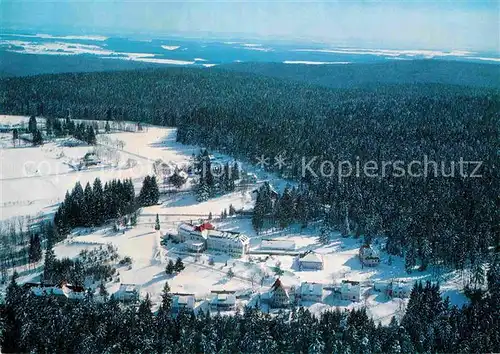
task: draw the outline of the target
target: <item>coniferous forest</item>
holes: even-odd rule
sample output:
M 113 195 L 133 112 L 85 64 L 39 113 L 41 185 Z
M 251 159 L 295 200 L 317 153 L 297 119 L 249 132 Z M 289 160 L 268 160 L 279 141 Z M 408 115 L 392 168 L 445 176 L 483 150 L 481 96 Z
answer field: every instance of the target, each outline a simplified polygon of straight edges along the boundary
M 387 236 L 387 251 L 396 255 L 415 254 L 424 268 L 431 263 L 465 269 L 490 259 L 492 251 L 499 248 L 500 190 L 498 165 L 500 100 L 498 89 L 432 84 L 379 85 L 371 88 L 339 90 L 245 73 L 178 68 L 152 70 L 48 75 L 0 79 L 2 113 L 19 114 L 35 114 L 48 117 L 66 117 L 69 110 L 74 118 L 113 120 L 129 120 L 178 127 L 178 142 L 198 144 L 255 162 L 256 157 L 264 155 L 272 159 L 280 154 L 286 157 L 287 167 L 279 169 L 271 163 L 269 168 L 301 183 L 299 194 L 305 196 L 306 204 L 291 203 L 295 209 L 305 208 L 306 219 L 322 219 L 332 228 L 366 237 Z M 346 177 L 339 181 L 336 174 L 329 177 L 314 176 L 303 168 L 303 159 L 316 158 L 310 168 L 317 172 L 322 161 L 361 163 L 368 161 L 431 161 L 427 168 L 431 173 L 428 177 L 410 178 L 395 177 L 392 169 L 382 179 L 363 175 Z M 482 161 L 479 178 L 464 178 L 458 169 L 460 161 Z M 464 166 L 463 172 L 471 176 L 475 166 Z M 441 174 L 437 178 L 431 174 L 435 169 Z M 422 64 L 416 61 L 415 68 Z
M 2 349 L 6 352 L 46 352 L 271 353 L 337 353 L 496 352 L 500 350 L 499 318 L 500 184 L 498 165 L 500 146 L 500 94 L 498 89 L 440 84 L 377 85 L 362 88 L 334 89 L 303 78 L 299 82 L 272 77 L 221 70 L 211 71 L 182 68 L 135 71 L 48 75 L 0 79 L 0 113 L 60 118 L 69 117 L 113 121 L 132 121 L 178 127 L 177 140 L 182 143 L 197 144 L 255 163 L 258 155 L 270 158 L 269 170 L 298 183 L 278 194 L 267 184 L 259 190 L 252 222 L 257 232 L 270 227 L 286 228 L 292 223 L 323 222 L 325 227 L 369 240 L 383 236 L 388 253 L 405 257 L 410 268 L 436 266 L 473 270 L 479 268 L 477 287 L 468 294 L 472 303 L 462 308 L 452 306 L 440 296 L 438 285 L 418 284 L 413 289 L 406 313 L 388 326 L 376 325 L 363 311 L 327 312 L 316 318 L 303 308 L 275 317 L 250 309 L 234 316 L 209 316 L 184 313 L 174 318 L 170 314 L 171 299 L 166 285 L 161 308 L 153 315 L 149 298 L 144 299 L 138 308 L 121 306 L 113 299 L 103 302 L 93 301 L 91 293 L 84 302 L 62 302 L 52 297 L 34 298 L 12 281 L 2 311 Z M 96 180 L 93 186 L 76 185 L 58 209 L 54 222 L 60 234 L 67 234 L 72 227 L 101 225 L 107 220 L 133 212 L 138 205 L 151 205 L 157 202 L 157 191 L 143 190 L 136 201 L 131 181 L 114 181 L 103 186 Z M 384 177 L 373 177 L 362 174 L 342 177 L 313 174 L 326 159 L 336 166 L 341 162 L 392 161 L 434 161 L 426 168 L 441 170 L 441 162 L 445 163 L 444 173 L 410 178 L 395 175 L 392 166 Z M 210 173 L 197 190 L 201 200 L 211 197 L 213 183 Z M 466 177 L 458 169 L 458 161 L 481 161 L 479 172 L 465 166 Z M 285 166 L 275 166 L 273 158 L 280 155 L 286 158 Z M 303 159 L 316 158 L 304 174 Z M 148 179 L 143 186 L 154 189 L 156 181 Z M 469 177 L 473 172 L 481 174 L 479 178 Z M 39 257 L 37 246 L 32 255 Z M 489 264 L 485 275 L 483 264 Z
M 500 314 L 499 304 L 500 284 L 498 258 L 488 273 L 488 291 L 475 296 L 470 305 L 459 309 L 441 298 L 438 285 L 417 283 L 413 288 L 407 310 L 399 323 L 394 317 L 388 326 L 377 325 L 367 315 L 364 309 L 359 310 L 326 312 L 317 317 L 304 308 L 292 309 L 291 313 L 283 313 L 271 316 L 251 307 L 233 316 L 207 315 L 202 312 L 196 316 L 191 312 L 181 312 L 176 318 L 171 315 L 172 300 L 168 283 L 165 283 L 160 308 L 153 314 L 151 300 L 147 297 L 137 306 L 122 306 L 114 299 L 106 294 L 99 294 L 106 300 L 96 301 L 92 293 L 88 293 L 84 301 L 69 301 L 51 296 L 37 297 L 16 283 L 14 277 L 8 288 L 5 304 L 2 308 L 2 352 L 71 353 L 271 353 L 433 353 L 471 353 L 498 352 L 500 341 L 498 333 Z

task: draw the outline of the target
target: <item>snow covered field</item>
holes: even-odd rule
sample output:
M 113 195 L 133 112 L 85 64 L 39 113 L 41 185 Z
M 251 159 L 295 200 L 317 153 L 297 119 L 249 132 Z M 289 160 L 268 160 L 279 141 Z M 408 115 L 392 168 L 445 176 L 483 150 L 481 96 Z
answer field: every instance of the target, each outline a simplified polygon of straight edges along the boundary
M 120 257 L 129 256 L 133 259 L 132 265 L 118 268 L 120 281 L 108 284 L 109 293 L 115 292 L 121 283 L 132 283 L 140 285 L 142 295 L 149 293 L 154 304 L 159 301 L 164 282 L 168 281 L 173 292 L 194 293 L 198 301 L 207 297 L 211 290 L 227 290 L 261 292 L 267 291 L 276 277 L 275 268 L 278 264 L 284 273 L 280 277 L 285 286 L 296 286 L 305 281 L 331 284 L 342 279 L 358 281 L 362 284 L 362 300 L 356 303 L 330 299 L 325 291 L 325 303 L 312 305 L 310 310 L 317 312 L 337 306 L 348 308 L 366 307 L 374 319 L 387 323 L 393 315 L 402 315 L 407 300 L 392 299 L 371 290 L 374 282 L 401 279 L 411 283 L 418 279 L 436 280 L 431 270 L 406 274 L 402 258 L 393 256 L 390 262 L 388 255 L 381 251 L 381 264 L 374 268 L 363 268 L 357 256 L 362 239 L 343 238 L 336 234 L 328 245 L 322 245 L 318 240 L 318 224 L 302 230 L 277 231 L 258 235 L 254 232 L 249 218 L 232 218 L 214 222 L 219 229 L 238 231 L 250 236 L 251 250 L 258 248 L 263 237 L 295 241 L 298 251 L 313 250 L 323 256 L 325 269 L 317 271 L 299 271 L 294 264 L 295 257 L 290 255 L 250 255 L 236 260 L 224 255 L 213 255 L 214 262 L 211 266 L 207 254 L 198 258 L 184 253 L 181 246 L 168 243 L 166 247 L 160 245 L 160 234 L 175 231 L 179 222 L 206 218 L 210 212 L 215 218 L 232 204 L 236 209 L 250 209 L 254 205 L 251 196 L 253 186 L 200 203 L 191 192 L 162 195 L 160 205 L 143 208 L 136 227 L 114 232 L 109 227 L 85 231 L 79 229 L 55 247 L 57 257 L 75 257 L 82 250 L 109 243 L 117 246 Z M 0 221 L 12 217 L 52 213 L 66 193 L 78 180 L 84 185 L 99 176 L 103 182 L 115 178 L 132 178 L 138 192 L 144 176 L 153 173 L 153 163 L 157 158 L 175 165 L 187 164 L 200 147 L 182 145 L 175 141 L 175 128 L 147 127 L 143 132 L 124 132 L 107 134 L 101 143 L 117 153 L 99 166 L 79 171 L 72 168 L 73 162 L 95 148 L 91 146 L 66 147 L 58 140 L 46 143 L 41 147 L 12 147 L 8 135 L 2 134 L 0 182 Z M 464 304 L 465 298 L 459 291 L 458 275 L 453 273 L 440 274 L 441 289 L 456 304 Z M 288 182 L 274 177 L 247 164 L 241 164 L 245 170 L 255 172 L 259 180 L 269 180 L 279 190 Z M 175 260 L 180 255 L 187 268 L 177 275 L 167 276 L 165 266 L 169 259 Z M 0 116 L 0 124 L 14 124 L 22 121 L 27 122 L 27 117 Z M 157 233 L 153 228 L 156 213 L 160 214 L 161 232 Z M 232 161 L 230 157 L 214 154 L 219 161 Z M 113 147 L 112 141 L 124 142 L 121 148 Z M 228 277 L 229 268 L 234 272 L 235 277 Z

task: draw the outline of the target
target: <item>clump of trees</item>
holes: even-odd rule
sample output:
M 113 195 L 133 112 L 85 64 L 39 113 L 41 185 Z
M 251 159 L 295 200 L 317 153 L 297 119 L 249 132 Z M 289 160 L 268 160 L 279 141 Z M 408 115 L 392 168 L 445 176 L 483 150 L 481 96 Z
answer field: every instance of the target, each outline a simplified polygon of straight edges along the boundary
M 170 259 L 168 263 L 167 264 L 165 271 L 167 275 L 171 275 L 175 273 L 179 273 L 183 270 L 185 269 L 184 263 L 180 257 L 178 257 L 175 263 Z
M 78 181 L 71 192 L 67 192 L 64 200 L 60 205 L 54 216 L 54 222 L 60 235 L 66 235 L 75 227 L 82 226 L 86 227 L 99 226 L 105 223 L 106 221 L 130 214 L 136 210 L 134 185 L 131 179 L 121 180 L 115 179 L 105 183 L 104 188 L 99 178 L 96 178 L 92 186 L 88 182 L 84 190 Z
M 57 284 L 64 280 L 74 285 L 83 286 L 86 278 L 89 277 L 95 282 L 103 282 L 110 281 L 116 273 L 116 269 L 113 264 L 119 258 L 116 247 L 110 244 L 91 250 L 83 250 L 76 259 L 65 258 L 59 259 L 55 256 L 52 246 L 52 240 L 48 240 L 47 248 L 45 254 L 43 281 L 50 284 Z
M 235 181 L 240 178 L 240 172 L 238 164 L 231 165 L 227 162 L 224 164 L 213 164 L 208 150 L 204 149 L 195 158 L 194 171 L 199 176 L 196 188 L 197 196 L 198 201 L 205 201 L 218 194 L 222 194 L 231 192 L 235 190 Z
M 155 176 L 146 176 L 143 181 L 143 184 L 140 193 L 138 197 L 138 201 L 141 206 L 147 206 L 156 205 L 159 200 L 159 194 L 160 196 L 158 185 Z

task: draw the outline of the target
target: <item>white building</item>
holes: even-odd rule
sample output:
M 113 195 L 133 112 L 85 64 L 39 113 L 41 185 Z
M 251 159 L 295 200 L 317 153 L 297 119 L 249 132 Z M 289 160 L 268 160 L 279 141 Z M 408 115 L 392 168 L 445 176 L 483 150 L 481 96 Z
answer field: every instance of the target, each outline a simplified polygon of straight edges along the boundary
M 359 250 L 359 258 L 363 265 L 368 266 L 375 266 L 379 265 L 380 261 L 380 258 L 377 252 L 369 245 L 363 245 Z
M 139 300 L 140 288 L 138 285 L 134 284 L 120 284 L 120 287 L 118 291 L 113 294 L 113 297 L 119 301 L 128 302 L 138 301 Z
M 214 292 L 213 290 L 212 295 L 210 302 L 210 309 L 213 311 L 234 311 L 236 303 L 236 298 L 234 292 L 228 291 L 220 291 Z
M 391 281 L 388 285 L 387 290 L 387 294 L 389 297 L 404 298 L 408 298 L 410 295 L 412 290 L 412 286 L 405 282 Z
M 179 312 L 183 310 L 194 310 L 195 304 L 195 299 L 194 294 L 190 294 L 174 293 L 172 297 L 172 311 L 174 314 Z
M 340 293 L 340 298 L 343 300 L 349 300 L 355 302 L 356 302 L 360 301 L 361 295 L 360 283 L 357 281 L 342 280 L 339 291 Z
M 179 225 L 178 230 L 178 241 L 185 242 L 186 248 L 191 251 L 198 252 L 207 249 L 211 251 L 227 253 L 234 257 L 240 257 L 249 252 L 249 238 L 242 234 L 236 232 L 215 230 L 215 228 L 211 223 L 206 223 L 196 226 L 184 223 Z
M 274 239 L 272 240 L 262 240 L 260 245 L 260 249 L 265 250 L 274 250 L 289 251 L 293 251 L 296 249 L 296 245 L 294 241 L 284 240 L 278 240 Z
M 323 268 L 323 261 L 322 256 L 318 254 L 311 251 L 310 251 L 300 257 L 299 255 L 298 261 L 299 269 L 302 270 L 322 270 Z
M 65 297 L 72 300 L 81 300 L 85 298 L 85 289 L 82 287 L 64 283 L 57 285 L 45 285 L 33 283 L 28 283 L 24 285 L 30 288 L 31 292 L 36 296 L 43 296 L 52 295 L 56 296 Z
M 317 283 L 307 282 L 303 282 L 300 287 L 297 295 L 300 299 L 301 302 L 308 302 L 321 303 L 323 298 L 323 284 Z
M 236 257 L 240 257 L 245 254 L 249 252 L 249 238 L 246 236 L 239 233 L 227 231 L 210 230 L 208 234 L 207 243 L 207 249 L 213 251 L 226 253 L 232 256 Z

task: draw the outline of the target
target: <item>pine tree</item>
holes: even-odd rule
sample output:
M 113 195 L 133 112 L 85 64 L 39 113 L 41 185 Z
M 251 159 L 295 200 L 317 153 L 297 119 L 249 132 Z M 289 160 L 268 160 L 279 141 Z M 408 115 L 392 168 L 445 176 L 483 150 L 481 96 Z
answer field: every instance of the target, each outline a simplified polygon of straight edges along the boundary
M 18 129 L 13 129 L 13 138 L 12 136 L 14 147 L 16 142 L 19 138 L 19 133 Z
M 329 243 L 330 239 L 330 233 L 327 227 L 323 227 L 320 229 L 319 242 L 324 245 L 325 245 Z
M 161 296 L 162 297 L 161 304 L 162 308 L 163 306 L 163 310 L 169 313 L 171 309 L 172 303 L 172 297 L 170 293 L 170 288 L 168 282 L 165 282 L 165 284 L 163 288 Z
M 186 180 L 185 178 L 181 176 L 178 170 L 175 170 L 173 175 L 169 177 L 168 181 L 175 187 L 178 188 L 180 188 L 185 184 Z
M 176 260 L 174 267 L 175 272 L 181 272 L 185 268 L 181 258 L 179 256 Z
M 106 288 L 104 283 L 102 281 L 99 286 L 99 294 L 104 301 L 107 301 L 109 294 Z
M 175 272 L 175 268 L 174 264 L 172 260 L 169 260 L 168 264 L 167 265 L 165 270 L 167 275 L 170 275 L 174 273 Z
M 41 133 L 39 130 L 35 130 L 32 134 L 32 141 L 34 146 L 39 146 L 43 144 L 43 138 Z
M 104 200 L 104 193 L 101 180 L 97 177 L 94 181 L 92 190 L 93 194 L 93 200 L 92 204 L 94 221 L 96 225 L 101 225 L 105 221 Z
M 476 257 L 476 261 L 473 263 L 472 270 L 472 283 L 474 284 L 475 288 L 480 287 L 484 282 L 485 278 L 484 273 L 484 269 L 480 259 Z
M 45 255 L 44 267 L 44 271 L 43 276 L 44 281 L 49 283 L 52 282 L 55 275 L 55 265 L 57 260 L 54 253 L 51 240 L 47 240 L 47 247 Z
M 161 230 L 160 229 L 160 226 L 159 215 L 157 214 L 156 213 L 155 229 L 157 231 Z
M 406 253 L 405 258 L 405 268 L 407 272 L 407 273 L 411 273 L 412 270 L 416 263 L 416 261 L 414 247 L 413 245 L 410 245 Z
M 29 259 L 30 263 L 32 263 L 40 261 L 42 257 L 41 241 L 39 236 L 40 235 L 36 234 L 35 235 L 31 235 L 30 240 L 28 253 L 29 255 Z
M 233 205 L 231 204 L 230 203 L 229 210 L 229 216 L 234 216 L 236 213 L 236 211 Z
M 37 121 L 35 116 L 31 116 L 28 123 L 28 132 L 34 134 L 37 129 Z
M 82 207 L 81 211 L 82 215 L 82 221 L 84 226 L 91 226 L 96 224 L 95 219 L 95 212 L 94 195 L 90 183 L 87 182 L 84 191 L 84 198 Z

